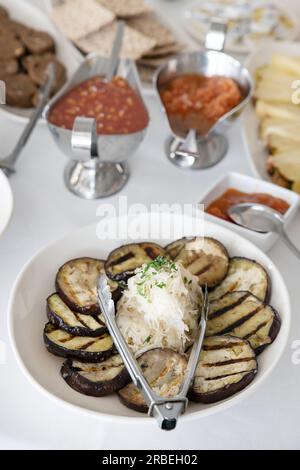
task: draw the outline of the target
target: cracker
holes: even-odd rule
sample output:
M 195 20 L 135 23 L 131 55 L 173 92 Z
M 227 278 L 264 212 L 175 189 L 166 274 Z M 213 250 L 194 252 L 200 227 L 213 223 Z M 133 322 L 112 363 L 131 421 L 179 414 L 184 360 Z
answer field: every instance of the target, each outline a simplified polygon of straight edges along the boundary
M 145 55 L 144 58 L 158 58 L 167 56 L 173 54 L 175 54 L 181 51 L 185 48 L 185 45 L 184 45 L 180 43 L 175 43 L 167 46 L 157 47 L 153 48 L 150 52 Z
M 104 57 L 110 56 L 112 49 L 112 47 L 116 32 L 116 23 L 115 23 L 102 29 L 98 32 L 76 41 L 77 46 L 85 53 L 95 52 Z M 125 26 L 124 31 L 123 45 L 122 46 L 120 56 L 122 58 L 129 58 L 136 61 L 138 59 L 155 47 L 155 40 L 154 40 L 127 26 Z
M 139 16 L 128 20 L 128 25 L 132 27 L 142 33 L 156 40 L 157 47 L 167 46 L 175 43 L 176 41 L 172 31 L 168 27 L 161 23 L 157 16 L 152 13 L 147 13 Z
M 156 58 L 144 58 L 144 57 L 138 60 L 138 65 L 150 68 L 155 69 L 166 63 L 168 61 L 174 57 L 176 57 L 174 55 L 170 55 L 168 56 Z
M 86 36 L 87 35 L 97 31 L 103 27 L 113 22 L 115 15 L 109 10 L 103 7 L 95 0 L 66 0 L 60 5 L 54 7 L 51 14 L 52 18 L 57 25 L 66 37 L 73 41 L 75 41 Z
M 153 10 L 151 7 L 145 4 L 144 0 L 97 0 L 101 5 L 110 10 L 119 18 L 130 18 Z

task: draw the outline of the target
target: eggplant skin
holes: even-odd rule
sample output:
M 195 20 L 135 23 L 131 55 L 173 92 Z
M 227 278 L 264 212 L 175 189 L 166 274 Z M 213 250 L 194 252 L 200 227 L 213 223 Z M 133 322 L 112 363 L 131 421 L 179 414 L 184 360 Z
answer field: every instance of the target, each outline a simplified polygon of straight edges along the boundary
M 155 390 L 157 394 L 165 397 L 172 397 L 178 395 L 185 376 L 187 364 L 187 359 L 185 355 L 182 355 L 170 349 L 155 348 L 147 351 L 140 356 L 137 360 L 144 376 L 151 387 Z M 131 382 L 125 387 L 118 391 L 118 395 L 122 403 L 129 408 L 139 412 L 148 413 L 148 407 L 142 394 L 136 386 Z
M 110 395 L 116 392 L 126 386 L 131 380 L 125 366 L 119 374 L 111 380 L 103 381 L 93 382 L 89 380 L 80 374 L 73 365 L 73 359 L 67 359 L 63 364 L 61 368 L 61 375 L 67 384 L 76 391 L 82 394 L 89 396 L 98 397 L 102 397 Z
M 238 291 L 249 291 L 263 302 L 267 304 L 270 300 L 271 294 L 271 279 L 266 269 L 261 264 L 254 260 L 245 257 L 238 256 L 230 258 L 229 269 L 227 275 L 220 284 L 210 291 L 209 296 L 210 301 L 213 301 L 223 297 L 229 292 Z M 247 275 L 248 281 L 248 285 L 239 286 L 239 280 L 245 268 L 243 264 L 250 269 L 250 265 L 257 271 L 251 275 L 254 282 L 252 287 L 249 279 L 249 272 Z M 257 276 L 259 271 L 262 278 L 261 284 L 257 283 L 255 284 L 256 279 L 255 275 Z M 235 274 L 241 271 L 241 273 L 237 278 Z M 259 288 L 261 291 L 261 296 L 258 292 Z
M 55 285 L 56 291 L 69 308 L 75 312 L 91 315 L 101 314 L 97 299 L 96 292 L 96 285 L 98 277 L 105 272 L 104 269 L 105 261 L 89 257 L 82 257 L 69 260 L 60 267 L 56 276 Z M 118 300 L 121 294 L 118 285 L 110 281 L 111 290 L 114 301 Z M 85 306 L 75 297 L 79 295 L 76 291 L 80 290 L 81 287 L 84 295 L 91 297 Z M 80 272 L 80 264 L 91 266 L 86 270 L 88 270 L 91 277 L 90 279 L 83 277 L 87 276 L 84 272 Z M 69 282 L 70 270 L 72 274 L 77 271 L 78 279 L 70 281 Z M 90 284 L 89 289 L 85 289 L 84 282 L 81 283 L 82 280 L 89 281 Z M 71 285 L 71 293 L 66 292 Z M 92 269 L 94 269 L 93 277 L 91 274 Z M 72 289 L 72 284 L 75 284 L 75 288 Z M 72 298 L 72 290 L 74 294 Z
M 184 267 L 194 275 L 198 277 L 198 281 L 201 286 L 206 285 L 211 289 L 219 285 L 227 275 L 229 267 L 229 255 L 224 245 L 216 239 L 209 237 L 193 237 L 189 238 L 183 238 L 172 243 L 165 248 L 168 254 L 175 262 L 180 261 Z M 201 245 L 197 247 L 196 242 L 202 242 L 202 247 Z M 194 243 L 196 246 L 192 247 Z
M 219 299 L 210 302 L 210 309 L 207 326 L 206 335 L 208 337 L 219 335 L 231 335 L 243 339 L 247 339 L 257 355 L 259 354 L 275 340 L 280 330 L 281 322 L 278 312 L 270 305 L 263 302 L 253 294 L 248 291 L 233 291 L 226 294 Z
M 110 253 L 105 264 L 105 272 L 109 279 L 116 282 L 122 282 L 126 283 L 130 277 L 131 277 L 135 274 L 135 270 L 143 265 L 155 260 L 159 256 L 166 256 L 166 252 L 164 248 L 155 243 L 149 242 L 144 242 L 140 243 L 134 243 L 120 246 Z M 117 268 L 118 264 L 120 266 L 124 265 L 124 269 Z M 128 266 L 126 268 L 126 262 Z
M 128 408 L 133 410 L 134 411 L 146 414 L 147 412 L 148 414 L 148 407 L 145 402 L 144 400 L 140 400 L 136 393 L 137 389 L 133 383 L 130 383 L 124 388 L 118 391 L 118 396 L 122 404 Z
M 272 309 L 274 313 L 274 320 L 269 332 L 270 343 L 268 344 L 261 345 L 261 346 L 255 349 L 255 351 L 257 356 L 261 354 L 268 346 L 274 342 L 278 335 L 280 331 L 281 327 L 281 321 L 280 317 L 278 313 L 274 308 L 270 306 Z
M 52 331 L 57 329 L 53 324 L 47 323 L 44 329 L 43 336 L 44 342 L 47 349 L 50 353 L 56 356 L 66 358 L 76 359 L 83 362 L 96 363 L 104 361 L 113 355 L 114 351 L 114 345 L 105 350 L 93 352 L 80 349 L 77 350 L 73 349 L 68 349 L 52 341 L 48 336 Z M 91 338 L 92 340 L 97 338 Z
M 181 250 L 185 247 L 186 243 L 195 241 L 197 237 L 184 237 L 171 243 L 166 246 L 165 249 L 167 253 L 173 261 L 179 254 Z
M 108 331 L 104 323 L 100 323 L 99 319 L 95 316 L 92 317 L 101 324 L 101 326 L 94 330 L 84 326 L 71 326 L 67 325 L 65 321 L 57 314 L 51 306 L 51 301 L 56 294 L 51 294 L 47 299 L 47 306 L 46 308 L 47 312 L 47 316 L 49 320 L 52 324 L 65 331 L 75 336 L 81 336 L 96 337 L 100 336 Z M 91 317 L 90 315 L 84 315 L 87 317 Z M 74 313 L 76 317 L 76 312 L 71 312 Z M 62 303 L 64 301 L 61 299 Z
M 189 398 L 193 401 L 197 403 L 208 404 L 212 404 L 226 399 L 241 391 L 249 385 L 254 379 L 256 375 L 256 372 L 250 372 L 249 374 L 245 375 L 241 381 L 235 384 L 230 385 L 229 387 L 218 390 L 213 392 L 207 393 L 198 393 L 191 389 L 189 393 Z
M 204 341 L 200 356 L 195 373 L 193 384 L 189 392 L 190 399 L 196 402 L 200 402 L 206 404 L 211 404 L 226 399 L 239 392 L 249 385 L 256 376 L 258 365 L 255 352 L 251 346 L 249 341 L 232 336 L 220 336 L 207 337 Z

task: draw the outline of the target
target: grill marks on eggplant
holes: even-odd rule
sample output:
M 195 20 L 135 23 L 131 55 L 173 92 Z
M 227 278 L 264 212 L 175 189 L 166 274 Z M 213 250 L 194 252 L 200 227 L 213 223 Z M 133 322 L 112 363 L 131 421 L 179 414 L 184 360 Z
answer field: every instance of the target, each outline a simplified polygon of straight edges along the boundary
M 100 313 L 100 311 L 97 299 L 97 282 L 100 275 L 104 273 L 104 261 L 92 258 L 85 257 L 67 261 L 59 270 L 56 279 L 56 290 L 65 303 L 74 311 L 84 314 L 95 314 Z M 113 293 L 117 294 L 118 290 L 118 284 L 110 282 L 110 286 Z
M 206 284 L 210 287 L 214 287 L 222 282 L 228 272 L 229 262 L 229 257 L 226 249 L 221 243 L 214 239 L 206 237 L 202 238 L 198 237 L 199 238 L 184 238 L 171 244 L 166 247 L 167 252 L 175 262 L 180 261 L 185 268 L 198 277 L 200 286 Z
M 89 396 L 100 397 L 109 395 L 114 393 L 128 384 L 130 380 L 130 377 L 120 356 L 119 355 L 115 355 L 100 363 L 95 364 L 91 363 L 85 363 L 70 359 L 65 361 L 61 369 L 61 375 L 68 385 L 78 392 Z
M 165 256 L 166 254 L 165 249 L 154 243 L 148 243 L 141 243 L 125 245 L 113 251 L 109 256 L 105 264 L 105 270 L 108 277 L 115 281 L 125 281 L 134 274 L 135 270 L 143 265 L 152 261 L 159 256 Z
M 231 292 L 238 291 L 248 291 L 264 302 L 269 302 L 271 286 L 269 277 L 264 267 L 255 261 L 241 257 L 235 257 L 230 259 L 230 261 L 228 273 L 223 282 L 209 293 L 209 299 L 212 301 L 220 298 Z
M 165 398 L 173 397 L 179 394 L 185 375 L 187 365 L 187 361 L 186 357 L 169 349 L 153 349 L 142 354 L 138 360 L 139 365 L 150 386 L 154 389 L 157 394 Z M 124 405 L 133 410 L 146 413 L 148 409 L 147 405 L 141 393 L 133 383 L 131 383 L 118 392 L 119 398 Z
M 204 344 L 197 367 L 194 380 L 190 394 L 192 400 L 203 403 L 213 403 L 225 399 L 242 390 L 253 380 L 257 372 L 257 363 L 256 356 L 248 341 L 229 336 L 216 336 L 205 339 Z
M 97 281 L 100 274 L 107 273 L 115 303 L 122 293 L 120 288 L 138 268 L 161 255 L 180 262 L 193 274 L 197 275 L 200 285 L 207 283 L 210 288 L 210 309 L 207 332 L 190 395 L 191 399 L 203 403 L 212 403 L 229 397 L 245 388 L 254 378 L 257 371 L 256 356 L 275 339 L 280 329 L 280 316 L 267 302 L 270 296 L 270 282 L 267 272 L 260 264 L 246 258 L 237 257 L 230 259 L 224 246 L 213 238 L 182 238 L 163 248 L 153 243 L 144 243 L 125 245 L 112 252 L 106 262 L 91 258 L 79 258 L 65 263 L 59 270 L 56 280 L 57 293 L 47 298 L 47 312 L 50 322 L 44 328 L 44 341 L 49 352 L 66 359 L 61 369 L 61 374 L 66 383 L 75 390 L 86 395 L 97 397 L 106 396 L 117 391 L 120 399 L 128 408 L 147 413 L 148 409 L 141 392 L 132 383 L 120 356 L 116 352 L 112 339 L 106 332 L 105 321 L 98 306 L 96 291 Z M 158 394 L 164 397 L 171 397 L 177 395 L 184 379 L 187 363 L 186 357 L 168 349 L 156 349 L 145 352 L 138 360 L 145 377 Z
M 221 335 L 225 335 L 229 334 L 243 339 L 247 339 L 257 354 L 274 341 L 280 329 L 280 318 L 276 310 L 269 305 L 264 303 L 249 292 L 233 292 L 226 294 L 221 298 L 210 303 L 210 310 L 207 327 L 207 336 Z
M 112 355 L 114 346 L 113 343 L 112 338 L 106 333 L 98 337 L 87 337 L 75 336 L 60 329 L 50 323 L 45 325 L 44 334 L 44 342 L 49 352 L 55 355 L 66 358 L 75 358 L 85 362 L 90 362 L 94 363 L 103 361 Z
M 77 312 L 73 312 L 59 296 L 58 294 L 52 294 L 47 300 L 47 315 L 50 322 L 59 328 L 75 336 L 88 336 L 95 337 L 99 336 L 107 331 L 102 315 L 95 316 L 83 314 Z

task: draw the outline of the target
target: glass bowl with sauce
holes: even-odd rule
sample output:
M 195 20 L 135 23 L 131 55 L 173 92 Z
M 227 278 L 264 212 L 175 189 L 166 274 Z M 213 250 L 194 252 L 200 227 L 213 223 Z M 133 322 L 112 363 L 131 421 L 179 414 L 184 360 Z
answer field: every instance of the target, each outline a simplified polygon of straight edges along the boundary
M 206 40 L 206 50 L 182 53 L 159 68 L 154 79 L 154 85 L 158 95 L 172 135 L 168 140 L 166 146 L 168 158 L 175 164 L 183 168 L 202 169 L 210 167 L 218 163 L 225 155 L 228 149 L 228 144 L 224 133 L 229 129 L 239 116 L 251 98 L 253 90 L 253 84 L 249 73 L 238 60 L 223 52 L 226 35 L 226 24 L 221 21 L 214 21 Z
M 57 145 L 70 160 L 65 171 L 65 181 L 68 189 L 79 196 L 88 199 L 93 199 L 109 196 L 121 190 L 128 180 L 129 174 L 126 162 L 137 149 L 145 137 L 149 122 L 149 115 L 141 94 L 141 87 L 135 64 L 130 59 L 120 59 L 116 75 L 109 84 L 104 78 L 109 60 L 92 53 L 83 62 L 73 77 L 55 98 L 49 103 L 44 112 L 48 127 Z

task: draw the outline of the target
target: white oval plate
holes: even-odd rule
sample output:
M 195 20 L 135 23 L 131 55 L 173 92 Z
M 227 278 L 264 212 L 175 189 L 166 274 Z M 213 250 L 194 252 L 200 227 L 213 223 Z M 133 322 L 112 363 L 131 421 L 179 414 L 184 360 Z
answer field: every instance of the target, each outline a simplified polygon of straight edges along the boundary
M 82 256 L 90 256 L 105 259 L 110 251 L 125 242 L 109 239 L 102 241 L 96 237 L 96 224 L 78 230 L 43 249 L 30 260 L 18 276 L 10 298 L 9 307 L 9 323 L 10 339 L 20 367 L 30 381 L 42 392 L 64 406 L 83 411 L 89 415 L 118 422 L 138 422 L 151 423 L 150 419 L 144 415 L 130 410 L 121 404 L 116 395 L 100 398 L 89 397 L 78 393 L 69 387 L 60 376 L 60 368 L 63 360 L 48 353 L 43 343 L 43 329 L 46 322 L 46 299 L 54 290 L 54 280 L 58 269 L 65 261 Z M 232 406 L 256 391 L 278 362 L 285 348 L 289 332 L 290 318 L 290 304 L 288 292 L 279 271 L 267 256 L 250 242 L 223 227 L 209 222 L 205 222 L 205 235 L 214 237 L 224 243 L 231 255 L 247 256 L 260 262 L 265 266 L 271 277 L 273 291 L 271 303 L 281 314 L 282 326 L 276 341 L 259 356 L 259 371 L 254 381 L 246 389 L 232 397 L 216 404 L 206 405 L 190 403 L 187 412 L 182 418 L 183 420 L 200 418 Z M 148 219 L 144 215 L 135 219 L 145 224 Z M 181 216 L 174 214 L 174 223 L 178 223 Z
M 4 173 L 0 169 L 0 237 L 5 230 L 10 220 L 13 209 L 13 196 L 10 184 L 7 178 Z
M 246 149 L 248 159 L 252 170 L 255 176 L 267 181 L 271 181 L 271 178 L 266 169 L 268 153 L 265 148 L 263 143 L 259 138 L 259 119 L 256 114 L 252 103 L 249 103 L 242 116 L 242 120 L 243 138 Z M 273 54 L 283 54 L 289 56 L 295 56 L 300 57 L 300 43 L 283 42 L 283 43 L 273 42 L 255 50 L 246 61 L 245 66 L 248 70 L 254 82 L 255 82 L 255 74 L 257 69 L 262 66 L 270 63 Z
M 65 65 L 69 79 L 76 70 L 82 59 L 82 56 L 70 42 L 66 40 L 52 23 L 50 19 L 38 8 L 32 5 L 28 1 L 20 0 L 0 0 L 0 5 L 6 8 L 9 12 L 12 19 L 20 22 L 30 27 L 47 32 L 54 38 L 56 45 L 58 59 Z M 25 109 L 4 105 L 0 105 L 0 111 L 15 121 L 26 123 L 34 109 Z

